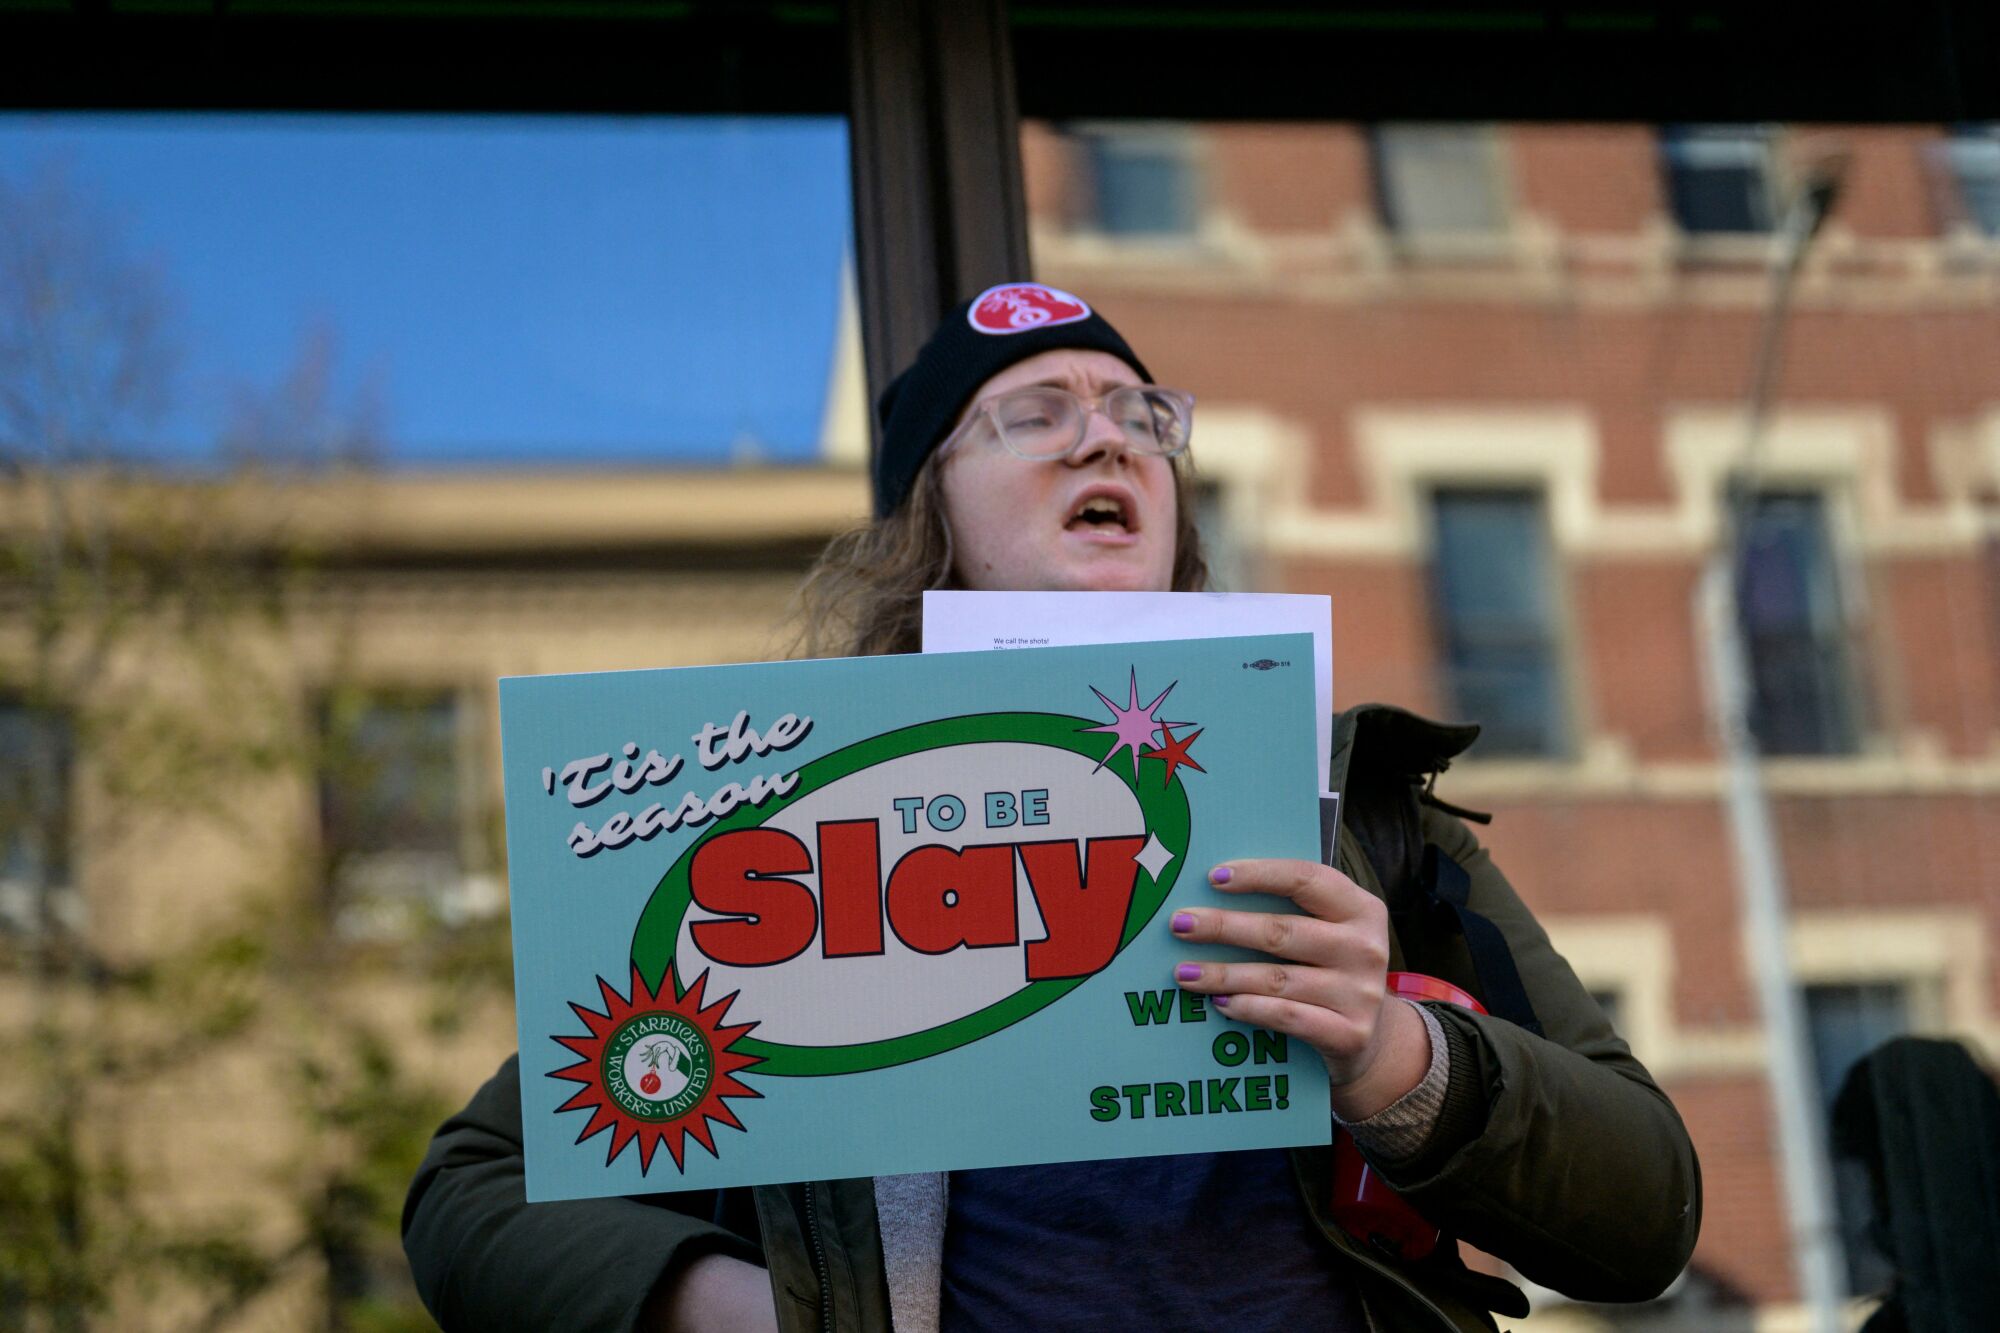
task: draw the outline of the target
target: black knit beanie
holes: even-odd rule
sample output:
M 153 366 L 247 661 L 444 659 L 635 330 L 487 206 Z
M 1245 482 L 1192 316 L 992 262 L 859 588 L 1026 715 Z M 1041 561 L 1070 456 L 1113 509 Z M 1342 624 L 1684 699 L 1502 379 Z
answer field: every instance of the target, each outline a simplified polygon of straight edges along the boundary
M 882 441 L 873 468 L 874 509 L 878 519 L 891 513 L 907 495 L 925 459 L 944 438 L 955 419 L 984 381 L 1013 364 L 1041 352 L 1058 349 L 1099 350 L 1121 358 L 1148 384 L 1153 377 L 1119 333 L 1079 297 L 1034 282 L 993 286 L 948 314 L 908 368 L 886 386 L 876 406 Z

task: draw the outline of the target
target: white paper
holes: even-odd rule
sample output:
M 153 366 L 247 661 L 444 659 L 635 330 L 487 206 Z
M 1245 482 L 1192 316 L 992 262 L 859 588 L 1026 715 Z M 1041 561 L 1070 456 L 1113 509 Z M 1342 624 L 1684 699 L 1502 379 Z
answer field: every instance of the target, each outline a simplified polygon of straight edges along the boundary
M 1323 784 L 1331 763 L 1332 681 L 1330 596 L 1307 594 L 1107 592 L 975 592 L 944 590 L 924 592 L 922 649 L 926 652 L 954 652 L 1026 647 L 1086 645 L 1284 633 L 1308 633 L 1313 636 L 1319 770 Z

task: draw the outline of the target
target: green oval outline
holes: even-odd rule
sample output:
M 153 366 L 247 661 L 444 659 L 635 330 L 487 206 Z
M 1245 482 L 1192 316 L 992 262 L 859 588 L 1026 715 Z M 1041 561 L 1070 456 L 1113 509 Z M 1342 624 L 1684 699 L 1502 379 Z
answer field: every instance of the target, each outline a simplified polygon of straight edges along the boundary
M 745 806 L 718 821 L 690 844 L 657 884 L 639 918 L 630 955 L 649 987 L 657 990 L 670 966 L 681 925 L 691 901 L 687 873 L 694 852 L 713 836 L 759 825 L 817 790 L 854 774 L 905 755 L 958 745 L 1001 742 L 1048 745 L 1103 762 L 1115 741 L 1110 734 L 1088 730 L 1098 724 L 1084 718 L 1045 713 L 1005 712 L 939 719 L 881 733 L 822 756 L 799 769 L 799 783 L 787 796 L 758 807 Z M 1089 977 L 1032 981 L 992 1005 L 932 1028 L 870 1042 L 828 1047 L 802 1047 L 743 1038 L 730 1048 L 762 1059 L 753 1072 L 761 1075 L 822 1076 L 860 1072 L 912 1062 L 983 1039 L 1049 1006 Z M 1185 857 L 1192 820 L 1180 774 L 1150 790 L 1116 764 L 1105 765 L 1138 799 L 1145 826 L 1175 857 L 1162 881 L 1140 869 L 1117 953 L 1127 947 L 1164 904 Z M 675 977 L 676 994 L 686 994 L 680 978 Z

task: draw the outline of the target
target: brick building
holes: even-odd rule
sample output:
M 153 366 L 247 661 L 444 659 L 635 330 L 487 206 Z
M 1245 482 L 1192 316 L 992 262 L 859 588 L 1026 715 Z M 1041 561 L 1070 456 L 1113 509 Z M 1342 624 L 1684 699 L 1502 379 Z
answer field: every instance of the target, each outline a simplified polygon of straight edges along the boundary
M 1829 1083 L 1852 1056 L 1894 1030 L 1953 1033 L 2000 1061 L 2000 851 L 2000 557 L 2000 137 L 1933 130 L 1427 126 L 1170 126 L 1030 125 L 1023 139 L 1038 277 L 1086 294 L 1126 331 L 1162 380 L 1198 393 L 1196 451 L 1224 586 L 1332 593 L 1338 695 L 1481 717 L 1488 737 L 1444 782 L 1450 800 L 1497 814 L 1486 838 L 1565 953 L 1687 1115 L 1706 1169 L 1707 1222 L 1678 1326 L 1729 1326 L 1690 1307 L 1713 1299 L 1773 1328 L 1796 1316 L 1755 1007 L 1739 944 L 1737 896 L 1690 598 L 1744 444 L 1744 403 L 1770 282 L 1771 230 L 1794 164 L 1838 146 L 1851 153 L 1841 200 L 1800 274 L 1755 508 L 1760 559 L 1744 580 L 1758 645 L 1759 715 L 1795 908 L 1793 950 Z M 77 843 L 39 869 L 17 838 L 0 868 L 0 941 L 32 935 L 20 883 L 36 870 L 105 951 L 133 955 L 203 930 L 245 883 L 287 884 L 310 866 L 333 933 L 357 947 L 352 976 L 434 1086 L 456 1102 L 514 1045 L 504 995 L 485 995 L 446 1036 L 413 1030 L 432 956 L 396 952 L 399 904 L 459 922 L 499 912 L 495 676 L 722 661 L 778 654 L 787 594 L 821 542 L 865 513 L 865 398 L 851 308 L 829 387 L 822 463 L 790 469 L 393 473 L 308 489 L 287 526 L 321 559 L 291 617 L 248 640 L 278 712 L 360 752 L 362 777 L 286 770 L 245 798 L 286 846 L 266 850 L 187 818 L 121 846 L 85 833 L 123 820 L 100 757 L 6 770 L 59 775 Z M 144 1193 L 196 1215 L 257 1201 L 252 1221 L 282 1245 L 298 1230 L 269 1188 L 318 1130 L 289 1120 L 259 1069 L 247 1066 L 160 1081 L 148 1117 L 125 1118 Z M 293 1277 L 244 1312 L 243 1327 L 301 1328 L 315 1279 Z M 135 646 L 114 673 L 176 682 L 185 644 Z M 17 758 L 40 715 L 0 694 L 0 739 Z M 27 1015 L 36 982 L 14 965 L 0 972 L 0 1014 Z M 398 800 L 419 817 L 380 822 L 370 812 Z
M 1780 1322 L 1797 1295 L 1783 1220 L 1755 997 L 1743 964 L 1736 885 L 1692 597 L 1702 562 L 1717 540 L 1724 488 L 1741 473 L 1752 366 L 1770 292 L 1775 226 L 1805 163 L 1844 153 L 1843 190 L 1799 275 L 1738 578 L 1755 679 L 1755 717 L 1790 883 L 1793 957 L 1827 1088 L 1858 1054 L 1895 1031 L 1953 1034 L 2000 1058 L 2000 714 L 2000 135 L 1938 129 L 1578 126 L 1033 125 L 1023 137 L 1038 277 L 1085 294 L 1119 324 L 1163 381 L 1197 393 L 1196 460 L 1210 479 L 1230 585 L 1333 594 L 1338 700 L 1382 699 L 1487 722 L 1488 736 L 1443 784 L 1452 801 L 1496 812 L 1486 838 L 1566 954 L 1685 1112 L 1706 1168 L 1707 1220 L 1691 1281 L 1712 1300 L 1744 1301 Z M 1880 1262 L 1858 1252 L 1849 1267 L 1862 1290 L 1881 1276 Z

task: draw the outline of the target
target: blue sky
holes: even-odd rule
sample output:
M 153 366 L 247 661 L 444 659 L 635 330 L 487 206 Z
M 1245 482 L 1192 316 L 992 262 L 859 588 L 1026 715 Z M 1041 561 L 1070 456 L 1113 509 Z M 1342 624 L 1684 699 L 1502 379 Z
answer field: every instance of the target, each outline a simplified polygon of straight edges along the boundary
M 275 383 L 316 326 L 334 335 L 341 387 L 378 386 L 390 462 L 402 465 L 701 462 L 723 460 L 748 435 L 765 458 L 802 459 L 815 452 L 833 346 L 849 218 L 845 129 L 842 121 L 575 117 L 0 114 L 0 177 L 19 184 L 51 169 L 66 175 L 70 191 L 103 211 L 120 243 L 159 266 L 174 297 L 173 329 L 183 358 L 173 403 L 151 447 L 164 460 L 206 459 L 234 388 Z

